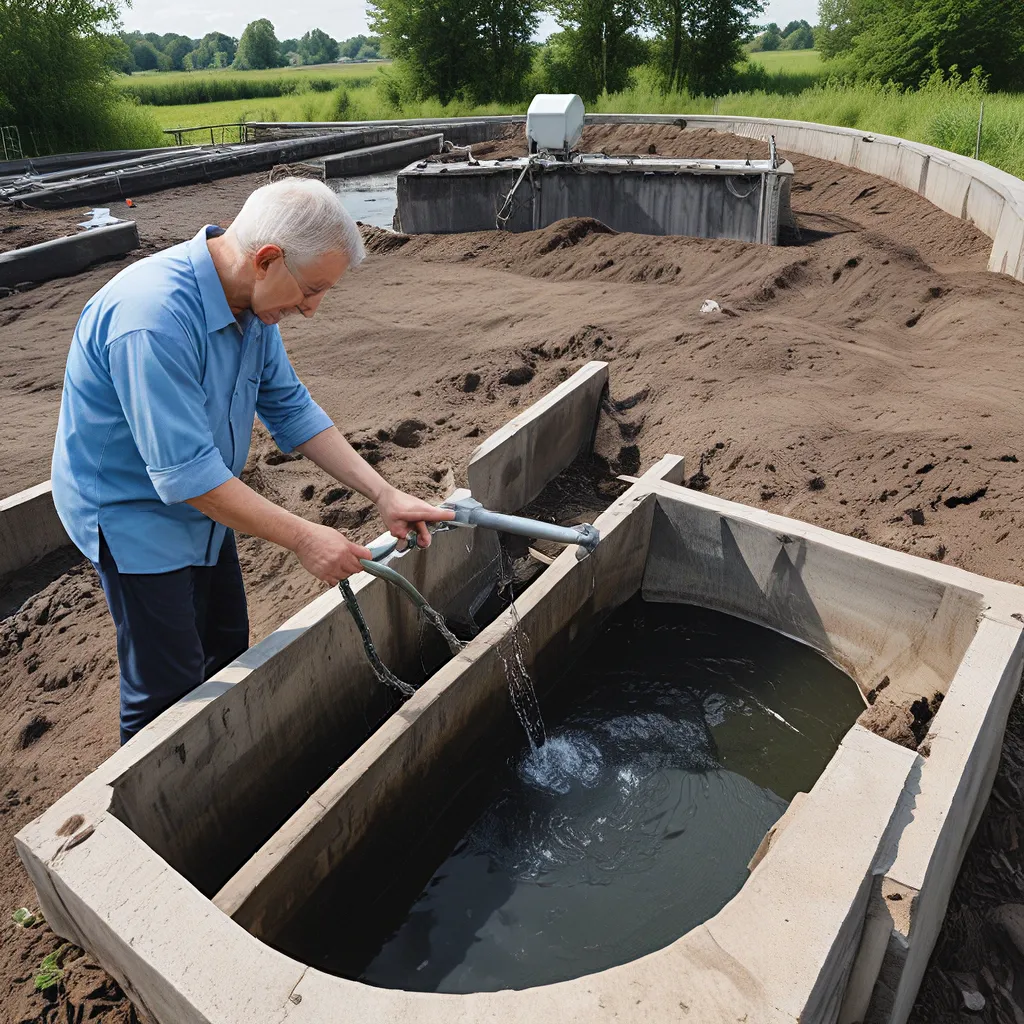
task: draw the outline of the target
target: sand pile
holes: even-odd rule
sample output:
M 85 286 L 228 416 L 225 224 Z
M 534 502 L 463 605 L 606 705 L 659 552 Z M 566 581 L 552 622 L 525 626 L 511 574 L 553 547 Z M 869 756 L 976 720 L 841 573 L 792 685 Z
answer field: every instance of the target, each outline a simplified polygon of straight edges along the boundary
M 610 361 L 612 394 L 599 426 L 598 451 L 609 472 L 634 473 L 670 450 L 688 455 L 693 486 L 906 551 L 1024 585 L 1024 544 L 1015 521 L 1024 505 L 1024 382 L 1019 366 L 1024 285 L 985 273 L 989 239 L 894 185 L 821 161 L 794 156 L 797 233 L 777 249 L 731 242 L 615 234 L 594 221 L 563 222 L 537 233 L 407 238 L 367 229 L 371 259 L 325 299 L 314 321 L 286 324 L 284 338 L 298 372 L 362 453 L 395 483 L 434 499 L 444 495 L 481 439 L 593 357 Z M 13 908 L 32 901 L 31 888 L 16 862 L 9 836 L 116 747 L 116 677 L 112 630 L 91 572 L 59 555 L 0 587 L 5 622 L 0 630 L 0 757 L 2 905 Z M 67 348 L 81 305 L 123 262 L 0 300 L 0 438 L 5 454 L 2 488 L 8 494 L 46 478 Z M 369 503 L 328 480 L 305 460 L 282 456 L 258 427 L 245 477 L 253 487 L 301 515 L 370 537 L 380 531 Z M 253 176 L 138 198 L 138 222 L 149 250 L 189 237 L 205 222 L 226 222 L 260 178 Z M 240 546 L 256 640 L 321 590 L 289 554 L 246 538 Z M 588 128 L 586 149 L 687 156 L 764 157 L 761 143 L 664 126 Z M 5 927 L 0 992 L 15 1020 L 38 1019 L 45 1003 L 31 991 L 31 974 L 54 939 Z M 933 973 L 925 990 L 936 1007 L 952 983 Z M 989 963 L 1002 964 L 986 932 L 978 942 Z M 523 146 L 514 136 L 493 147 L 500 156 Z M 699 313 L 707 297 L 722 305 L 719 314 Z M 1016 845 L 999 850 L 1021 868 Z M 44 216 L 24 213 L 18 223 L 37 225 Z

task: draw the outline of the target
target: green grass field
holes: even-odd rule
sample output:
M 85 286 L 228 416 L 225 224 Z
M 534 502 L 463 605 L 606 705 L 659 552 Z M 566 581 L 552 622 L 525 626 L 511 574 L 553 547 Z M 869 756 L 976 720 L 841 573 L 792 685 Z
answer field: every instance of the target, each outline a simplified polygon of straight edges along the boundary
M 780 50 L 778 51 L 758 52 L 749 54 L 749 61 L 761 64 L 771 73 L 782 72 L 793 74 L 799 74 L 820 72 L 824 67 L 819 52 L 815 50 Z
M 121 77 L 119 83 L 121 90 L 144 106 L 175 106 L 216 103 L 232 100 L 261 99 L 296 95 L 311 92 L 327 92 L 343 84 L 356 88 L 370 84 L 380 72 L 383 63 L 368 64 L 337 64 L 269 69 L 260 71 L 238 71 L 227 69 L 186 72 L 144 73 Z

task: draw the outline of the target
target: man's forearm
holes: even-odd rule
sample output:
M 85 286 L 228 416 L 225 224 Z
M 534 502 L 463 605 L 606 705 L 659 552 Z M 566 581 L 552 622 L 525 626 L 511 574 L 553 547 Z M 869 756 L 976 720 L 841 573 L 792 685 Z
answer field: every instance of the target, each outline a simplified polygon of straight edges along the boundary
M 382 493 L 390 486 L 353 448 L 336 427 L 332 426 L 316 435 L 296 449 L 335 479 L 367 497 L 375 504 L 379 503 Z
M 233 478 L 197 498 L 189 499 L 187 503 L 208 517 L 239 532 L 259 537 L 294 551 L 310 525 L 307 521 L 281 508 L 251 489 L 239 479 Z

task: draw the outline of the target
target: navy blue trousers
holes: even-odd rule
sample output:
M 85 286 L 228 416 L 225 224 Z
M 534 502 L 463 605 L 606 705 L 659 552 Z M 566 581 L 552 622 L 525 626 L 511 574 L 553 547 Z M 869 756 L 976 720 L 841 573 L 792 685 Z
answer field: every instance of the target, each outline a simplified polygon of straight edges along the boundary
M 171 705 L 244 652 L 248 648 L 249 628 L 246 601 L 233 531 L 228 531 L 215 566 L 194 566 L 159 574 L 129 574 L 119 572 L 101 534 L 99 564 L 93 563 L 99 576 L 116 629 L 120 679 L 120 731 L 122 744 Z

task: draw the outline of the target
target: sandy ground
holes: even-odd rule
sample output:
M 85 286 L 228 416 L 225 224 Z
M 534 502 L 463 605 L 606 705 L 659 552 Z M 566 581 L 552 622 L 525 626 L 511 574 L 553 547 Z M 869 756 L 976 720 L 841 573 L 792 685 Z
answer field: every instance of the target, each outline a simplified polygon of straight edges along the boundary
M 368 230 L 371 258 L 324 300 L 316 319 L 283 328 L 290 356 L 314 395 L 389 480 L 429 497 L 439 497 L 452 471 L 458 481 L 478 440 L 591 358 L 609 360 L 613 403 L 602 416 L 597 448 L 611 471 L 633 473 L 670 450 L 687 455 L 698 484 L 719 495 L 1024 585 L 1024 544 L 1015 522 L 1024 509 L 1024 377 L 1019 366 L 1024 285 L 985 272 L 989 240 L 908 192 L 858 172 L 797 155 L 793 196 L 800 232 L 779 247 L 610 233 L 594 221 L 565 222 L 528 235 L 487 234 L 409 238 Z M 0 587 L 0 907 L 3 911 L 0 1000 L 8 1020 L 129 1019 L 130 1009 L 106 977 L 81 957 L 70 970 L 64 1002 L 32 992 L 33 972 L 58 941 L 42 927 L 23 932 L 9 924 L 9 911 L 34 899 L 9 840 L 15 831 L 116 748 L 116 673 L 112 630 L 92 570 L 61 553 Z M 1024 746 L 1016 732 L 1009 741 L 993 801 L 978 833 L 915 1019 L 959 1021 L 964 987 L 986 994 L 986 1010 L 969 1018 L 1017 1022 L 1024 1014 L 1014 982 L 1022 961 L 987 914 L 997 904 L 1024 903 L 1024 860 L 1018 847 Z M 123 262 L 0 299 L 0 493 L 8 494 L 46 478 L 69 337 L 83 303 Z M 380 530 L 368 502 L 339 488 L 303 460 L 283 459 L 259 428 L 245 476 L 250 484 L 292 510 L 368 537 Z M 247 177 L 138 198 L 136 215 L 147 253 L 190 236 L 204 223 L 226 223 L 260 177 Z M 247 538 L 240 546 L 256 639 L 321 590 L 289 554 Z M 764 156 L 759 143 L 672 128 L 588 128 L 586 149 L 696 156 Z M 24 240 L 60 224 L 57 214 L 0 212 L 0 238 Z M 520 140 L 508 140 L 480 156 L 520 151 Z M 703 299 L 717 299 L 724 312 L 702 317 Z

